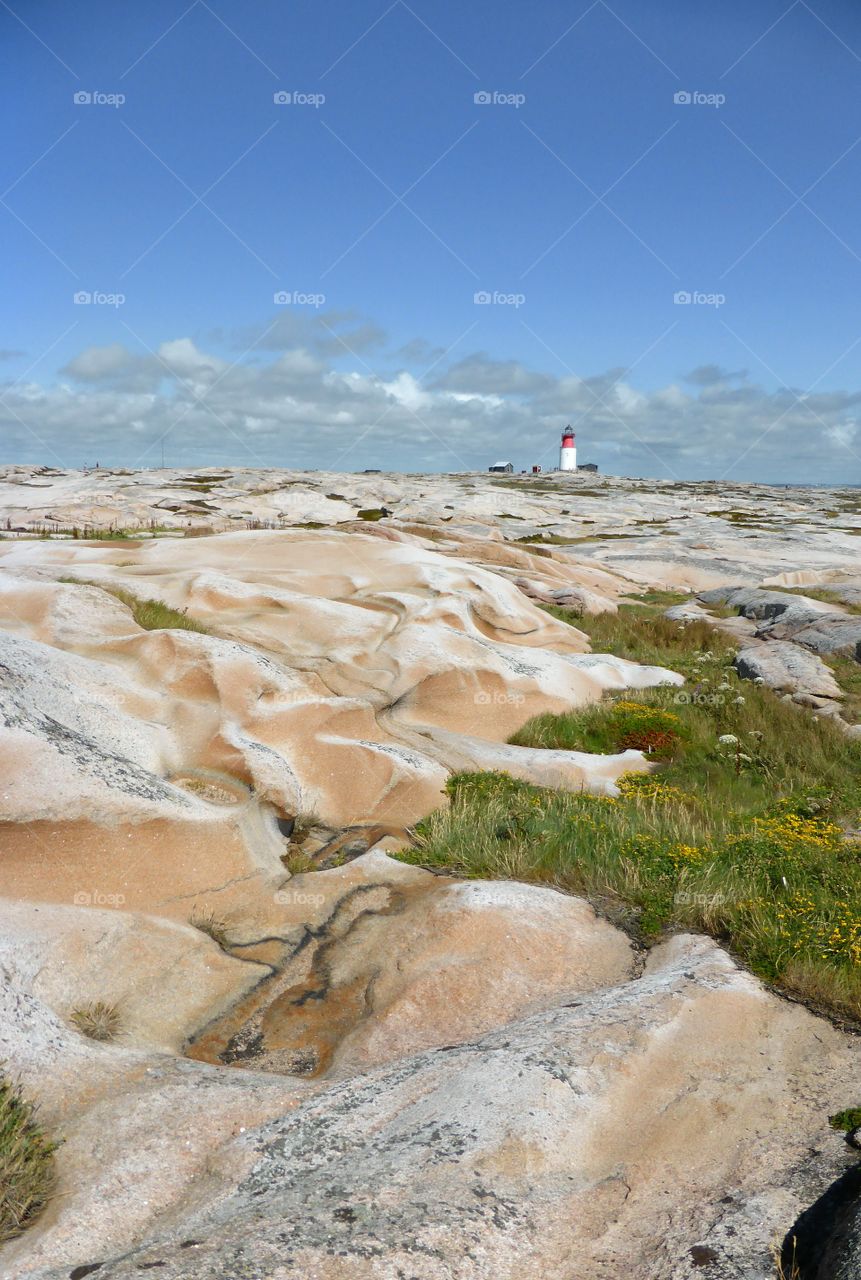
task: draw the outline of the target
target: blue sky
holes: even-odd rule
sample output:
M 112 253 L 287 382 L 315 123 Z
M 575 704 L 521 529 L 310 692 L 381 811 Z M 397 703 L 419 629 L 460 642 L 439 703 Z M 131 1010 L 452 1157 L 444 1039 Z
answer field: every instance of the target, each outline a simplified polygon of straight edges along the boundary
M 520 466 L 551 463 L 560 426 L 575 422 L 581 452 L 609 471 L 662 476 L 837 482 L 861 480 L 861 364 L 859 190 L 861 154 L 861 14 L 850 0 L 741 3 L 550 0 L 507 8 L 486 0 L 238 4 L 238 0 L 155 0 L 147 5 L 14 3 L 0 8 L 5 118 L 14 122 L 2 157 L 3 229 L 0 422 L 4 461 L 157 465 L 163 443 L 168 462 L 432 470 L 483 467 L 503 454 Z

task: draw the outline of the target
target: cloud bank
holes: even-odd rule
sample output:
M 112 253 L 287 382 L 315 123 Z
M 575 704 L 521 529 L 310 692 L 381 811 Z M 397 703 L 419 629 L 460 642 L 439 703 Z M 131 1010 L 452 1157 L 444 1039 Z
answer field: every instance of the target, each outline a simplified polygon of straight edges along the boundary
M 706 364 L 679 376 L 677 382 L 645 392 L 622 367 L 587 377 L 557 374 L 477 351 L 454 358 L 420 338 L 388 353 L 385 334 L 374 323 L 353 314 L 329 312 L 310 318 L 287 314 L 252 330 L 168 339 L 150 351 L 131 340 L 84 348 L 60 370 L 54 382 L 7 381 L 0 393 L 0 419 L 5 443 L 2 460 L 77 466 L 100 459 L 103 465 L 159 466 L 163 445 L 167 462 L 178 465 L 225 463 L 355 471 L 367 466 L 416 471 L 483 469 L 502 456 L 519 468 L 554 465 L 560 429 L 569 422 L 577 430 L 581 461 L 593 460 L 609 472 L 672 478 L 722 478 L 845 483 L 861 479 L 861 391 L 765 390 L 744 372 Z

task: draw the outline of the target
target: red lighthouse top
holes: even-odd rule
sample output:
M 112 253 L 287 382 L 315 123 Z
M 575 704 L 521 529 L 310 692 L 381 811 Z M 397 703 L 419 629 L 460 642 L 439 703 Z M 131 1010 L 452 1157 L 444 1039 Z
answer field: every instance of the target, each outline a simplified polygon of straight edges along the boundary
M 562 434 L 562 448 L 574 448 L 575 434 L 569 427 L 564 430 Z

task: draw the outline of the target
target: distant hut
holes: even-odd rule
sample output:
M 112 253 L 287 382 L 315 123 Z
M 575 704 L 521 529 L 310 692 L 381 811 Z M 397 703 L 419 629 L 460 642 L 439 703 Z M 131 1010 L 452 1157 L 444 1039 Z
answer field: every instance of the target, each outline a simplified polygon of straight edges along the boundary
M 513 473 L 514 469 L 513 464 L 509 461 L 500 461 L 489 467 L 489 472 L 494 473 Z

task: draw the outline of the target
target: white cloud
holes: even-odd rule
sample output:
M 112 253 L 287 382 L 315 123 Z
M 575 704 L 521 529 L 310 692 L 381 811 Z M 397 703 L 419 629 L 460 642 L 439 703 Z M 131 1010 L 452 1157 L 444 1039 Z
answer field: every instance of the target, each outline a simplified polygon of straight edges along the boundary
M 434 398 L 432 394 L 425 391 L 410 373 L 402 371 L 392 381 L 380 383 L 383 390 L 395 400 L 397 404 L 407 409 L 415 411 L 432 409 L 434 405 Z
M 857 423 L 849 421 L 832 426 L 827 429 L 826 434 L 830 441 L 839 448 L 848 449 L 854 442 L 858 434 Z
M 200 351 L 192 340 L 187 337 L 162 343 L 158 350 L 158 356 L 167 368 L 181 378 L 196 379 L 205 379 L 207 375 L 220 373 L 228 367 L 227 362 L 215 358 Z
M 134 354 L 118 342 L 105 346 L 91 346 L 80 352 L 61 372 L 78 382 L 117 387 L 124 390 L 141 389 L 156 389 L 167 372 L 154 357 Z

